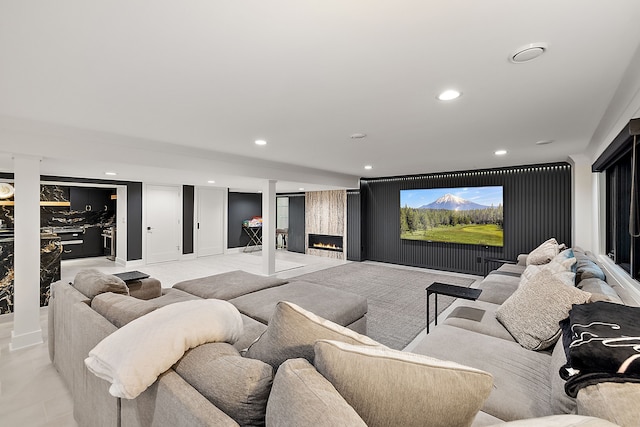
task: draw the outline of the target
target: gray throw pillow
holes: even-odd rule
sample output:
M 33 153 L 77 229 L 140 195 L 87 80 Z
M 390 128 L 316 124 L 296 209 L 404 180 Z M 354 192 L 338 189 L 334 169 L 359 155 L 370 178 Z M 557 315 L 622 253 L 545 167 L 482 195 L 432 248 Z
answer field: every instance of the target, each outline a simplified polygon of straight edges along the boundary
M 591 278 L 580 281 L 579 288 L 586 292 L 588 292 L 592 294 L 590 302 L 603 301 L 623 304 L 622 300 L 615 290 L 607 283 L 597 278 Z
M 469 426 L 492 390 L 493 378 L 489 373 L 452 362 L 440 360 L 421 355 L 380 347 L 360 346 L 334 341 L 319 340 L 315 346 L 315 365 L 319 372 L 332 383 L 335 388 L 356 411 L 368 426 L 398 426 L 409 427 L 416 426 L 444 427 Z
M 366 427 L 365 423 L 356 412 L 337 391 L 329 381 L 325 378 L 305 359 L 291 359 L 284 362 L 277 371 L 269 398 L 266 411 L 266 424 L 272 427 L 306 426 L 323 427 L 348 426 L 353 427 Z
M 232 345 L 225 343 L 207 343 L 189 350 L 174 366 L 176 372 L 211 402 L 242 426 L 257 426 L 264 425 L 266 408 L 273 381 L 273 370 L 271 366 L 258 360 L 254 360 L 241 357 L 239 353 Z
M 520 286 L 496 311 L 496 317 L 511 334 L 522 347 L 531 350 L 543 350 L 554 344 L 561 334 L 559 322 L 568 316 L 573 304 L 582 304 L 588 301 L 591 294 L 566 284 L 550 271 L 544 269 Z
M 96 269 L 85 269 L 78 272 L 74 280 L 73 286 L 88 298 L 92 299 L 96 296 L 102 293 L 111 292 L 119 294 L 129 295 L 129 289 L 123 280 L 113 275 L 103 273 Z
M 313 345 L 318 339 L 331 339 L 356 344 L 374 346 L 382 346 L 378 342 L 340 325 L 320 317 L 290 302 L 281 301 L 277 303 L 273 314 L 266 330 L 248 349 L 245 356 L 251 358 L 262 360 L 277 369 L 285 360 L 293 358 L 304 358 L 313 363 L 314 354 Z

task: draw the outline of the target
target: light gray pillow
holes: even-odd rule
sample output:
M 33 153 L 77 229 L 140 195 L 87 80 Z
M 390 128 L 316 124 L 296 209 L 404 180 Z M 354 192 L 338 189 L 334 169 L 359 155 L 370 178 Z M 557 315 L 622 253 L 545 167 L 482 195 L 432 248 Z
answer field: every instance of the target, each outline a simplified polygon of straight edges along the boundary
M 274 380 L 266 411 L 266 424 L 273 427 L 309 426 L 320 427 L 348 426 L 359 427 L 366 427 L 365 423 L 356 412 L 337 391 L 329 381 L 325 378 L 305 359 L 291 359 L 284 362 L 278 370 Z
M 334 341 L 320 340 L 315 344 L 315 365 L 319 372 L 332 383 L 335 388 L 356 411 L 368 426 L 399 426 L 408 427 L 417 426 L 444 427 L 469 426 L 492 390 L 493 378 L 489 373 L 452 362 L 440 360 L 416 354 L 379 347 L 361 346 Z
M 566 284 L 550 271 L 544 269 L 520 286 L 496 311 L 496 317 L 511 334 L 522 347 L 531 350 L 543 350 L 554 344 L 561 334 L 559 322 L 568 316 L 573 304 L 582 304 L 588 301 L 591 294 Z
M 529 265 L 533 264 L 538 265 L 549 263 L 559 252 L 559 246 L 555 238 L 551 238 L 541 244 L 536 248 L 529 253 L 526 259 L 526 264 Z
M 547 264 L 539 265 L 534 265 L 534 264 L 527 266 L 521 276 L 519 286 L 521 286 L 541 271 L 545 270 L 551 272 L 558 279 L 568 286 L 575 286 L 575 274 L 572 269 L 573 265 L 575 265 L 576 259 L 575 257 L 567 258 L 559 258 L 560 254 L 551 261 Z
M 73 286 L 88 298 L 92 299 L 96 296 L 102 293 L 111 292 L 119 294 L 129 295 L 129 290 L 124 281 L 118 277 L 108 274 L 103 273 L 96 269 L 85 269 L 78 272 L 74 280 Z
M 232 345 L 225 343 L 209 343 L 194 348 L 188 351 L 174 366 L 176 372 L 211 402 L 242 426 L 253 426 L 264 425 L 266 408 L 273 381 L 273 370 L 271 366 L 258 360 L 243 358 Z
M 281 301 L 277 303 L 273 314 L 266 330 L 248 349 L 245 355 L 247 357 L 261 360 L 277 369 L 285 360 L 293 358 L 304 358 L 313 363 L 314 355 L 313 344 L 320 339 L 330 339 L 363 345 L 376 346 L 382 346 L 378 342 L 340 325 L 320 317 L 290 302 Z

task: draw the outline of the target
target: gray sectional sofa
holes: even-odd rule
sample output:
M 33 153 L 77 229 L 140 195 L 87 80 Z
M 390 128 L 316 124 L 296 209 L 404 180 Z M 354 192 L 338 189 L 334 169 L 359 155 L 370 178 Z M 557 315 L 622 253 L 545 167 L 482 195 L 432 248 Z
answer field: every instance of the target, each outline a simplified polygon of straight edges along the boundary
M 49 350 L 51 359 L 73 396 L 75 420 L 82 426 L 94 426 L 259 425 L 264 424 L 265 408 L 273 376 L 273 368 L 262 361 L 241 357 L 239 351 L 246 348 L 268 328 L 266 324 L 278 301 L 283 300 L 292 301 L 352 330 L 365 334 L 367 303 L 363 297 L 300 281 L 289 283 L 283 280 L 258 276 L 238 271 L 180 283 L 169 289 L 162 289 L 159 282 L 152 278 L 127 285 L 114 276 L 102 274 L 96 271 L 83 271 L 77 276 L 73 285 L 60 282 L 53 284 L 49 308 Z M 135 400 L 118 399 L 109 394 L 109 383 L 93 375 L 85 366 L 84 359 L 98 343 L 124 325 L 161 307 L 181 302 L 213 297 L 226 300 L 239 307 L 244 325 L 244 334 L 233 346 L 225 343 L 211 343 L 192 350 Z M 208 381 L 202 379 L 217 378 L 216 384 L 225 386 L 212 391 L 207 388 Z M 208 366 L 206 361 L 217 361 Z
M 481 426 L 499 422 L 549 416 L 557 414 L 577 414 L 600 417 L 623 426 L 640 426 L 640 409 L 637 404 L 640 397 L 640 384 L 626 384 L 604 383 L 583 388 L 578 394 L 577 399 L 571 398 L 565 393 L 565 382 L 559 375 L 560 368 L 567 362 L 562 337 L 551 347 L 538 351 L 524 348 L 496 316 L 510 296 L 517 290 L 526 267 L 526 256 L 521 256 L 517 265 L 505 264 L 488 275 L 478 286 L 484 290 L 477 301 L 457 300 L 452 306 L 450 315 L 410 351 L 416 353 L 453 361 L 491 373 L 494 381 L 493 390 L 476 418 L 474 425 Z M 590 301 L 608 301 L 620 304 L 637 305 L 624 289 L 608 284 L 593 255 L 575 247 L 573 251 L 577 261 L 577 270 L 575 274 L 576 287 L 591 294 Z M 549 305 L 557 298 L 554 293 L 547 296 L 539 293 L 540 301 Z M 522 310 L 518 314 L 523 320 L 531 314 Z M 536 319 L 532 319 L 526 327 L 535 328 Z
M 519 286 L 525 265 L 505 265 L 488 275 L 479 286 L 484 290 L 478 301 L 456 301 L 449 316 L 409 352 L 394 351 L 366 337 L 366 299 L 308 283 L 283 281 L 236 272 L 183 282 L 163 290 L 153 280 L 131 287 L 109 282 L 103 275 L 76 277 L 74 285 L 54 283 L 49 311 L 51 359 L 71 391 L 74 401 L 74 416 L 80 426 L 235 426 L 239 425 L 296 426 L 389 426 L 486 426 L 490 425 L 607 427 L 614 425 L 603 418 L 624 426 L 637 426 L 638 412 L 626 399 L 639 399 L 640 385 L 617 384 L 585 387 L 574 400 L 564 394 L 564 384 L 556 372 L 566 360 L 559 344 L 540 352 L 523 348 L 495 316 Z M 172 367 L 163 372 L 153 384 L 134 399 L 118 399 L 109 394 L 109 383 L 90 373 L 83 361 L 99 342 L 127 324 L 169 304 L 211 298 L 227 300 L 240 311 L 245 332 L 236 343 L 212 342 L 188 350 Z M 599 298 L 626 302 L 624 293 L 580 272 L 583 288 Z M 594 268 L 588 254 L 580 254 L 587 268 Z

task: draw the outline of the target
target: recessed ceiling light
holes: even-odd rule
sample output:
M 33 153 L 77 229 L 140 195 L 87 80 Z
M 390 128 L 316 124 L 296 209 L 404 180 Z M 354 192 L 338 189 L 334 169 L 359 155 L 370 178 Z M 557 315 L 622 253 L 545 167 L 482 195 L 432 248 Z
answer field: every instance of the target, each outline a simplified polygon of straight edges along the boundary
M 520 47 L 513 52 L 511 54 L 509 58 L 511 62 L 516 63 L 521 63 L 528 62 L 541 56 L 548 48 L 547 43 L 538 42 L 525 45 Z
M 458 91 L 453 89 L 448 89 L 450 90 L 446 90 L 438 95 L 436 99 L 443 101 L 447 101 L 456 99 L 461 96 L 461 92 Z
M 371 165 L 366 165 L 365 164 L 364 169 L 369 170 L 370 170 L 374 167 Z
M 105 175 L 111 176 L 115 176 L 118 174 L 115 172 L 105 172 Z
M 267 141 L 265 140 L 256 140 L 255 143 L 256 145 L 260 145 L 262 146 L 267 144 Z
M 302 187 L 301 187 L 297 190 L 302 191 L 306 190 Z
M 355 133 L 349 136 L 351 137 L 349 138 L 354 139 L 361 139 L 366 138 L 367 135 L 363 133 Z
M 496 150 L 494 154 L 498 156 L 506 155 L 507 153 L 507 151 L 505 150 Z
M 216 181 L 214 180 L 208 180 L 207 183 L 211 184 L 215 184 Z
M 545 145 L 550 144 L 554 142 L 554 140 L 541 140 L 534 143 L 537 145 Z

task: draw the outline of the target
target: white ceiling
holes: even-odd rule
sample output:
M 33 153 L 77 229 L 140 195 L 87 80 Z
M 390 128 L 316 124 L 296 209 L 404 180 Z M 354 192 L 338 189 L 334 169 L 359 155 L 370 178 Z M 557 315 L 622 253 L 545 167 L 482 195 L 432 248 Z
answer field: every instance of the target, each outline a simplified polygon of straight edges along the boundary
M 569 155 L 592 152 L 628 112 L 629 92 L 621 82 L 638 88 L 640 50 L 640 0 L 565 0 L 561 1 L 465 0 L 318 0 L 314 1 L 96 0 L 19 1 L 3 0 L 0 4 L 0 120 L 1 169 L 13 152 L 43 155 L 42 173 L 105 178 L 105 170 L 117 170 L 118 178 L 200 185 L 213 178 L 217 185 L 257 191 L 265 178 L 279 180 L 278 191 L 357 186 L 357 178 L 494 167 L 566 160 Z M 534 42 L 548 42 L 548 53 L 528 63 L 514 65 L 507 58 L 517 47 Z M 444 103 L 435 99 L 438 92 L 452 86 L 464 92 L 460 99 Z M 368 134 L 364 140 L 352 140 L 349 136 L 357 132 Z M 269 142 L 262 148 L 253 144 L 258 137 Z M 495 157 L 494 150 L 507 149 L 507 156 Z M 539 140 L 555 140 L 551 145 L 535 145 Z

